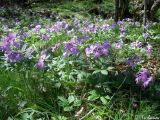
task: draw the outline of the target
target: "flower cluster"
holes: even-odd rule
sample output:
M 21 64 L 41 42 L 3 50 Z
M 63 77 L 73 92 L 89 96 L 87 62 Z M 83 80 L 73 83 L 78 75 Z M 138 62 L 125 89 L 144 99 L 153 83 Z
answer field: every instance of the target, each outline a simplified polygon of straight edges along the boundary
M 37 25 L 31 30 L 38 33 L 40 30 L 42 26 L 41 25 Z
M 14 62 L 19 61 L 23 59 L 23 54 L 19 52 L 13 51 L 9 51 L 5 53 L 5 55 L 7 59 L 7 61 L 12 62 Z
M 77 55 L 84 54 L 81 57 L 85 54 L 86 57 L 94 58 L 98 58 L 103 57 L 108 59 L 110 57 L 116 57 L 113 62 L 116 64 L 123 63 L 127 63 L 125 64 L 133 69 L 136 65 L 145 60 L 143 59 L 152 56 L 153 49 L 152 45 L 148 43 L 147 44 L 140 42 L 141 38 L 136 36 L 132 38 L 127 34 L 130 32 L 130 25 L 140 26 L 138 22 L 133 24 L 132 20 L 128 19 L 120 21 L 117 23 L 110 23 L 110 21 L 100 21 L 88 22 L 87 20 L 83 20 L 75 19 L 74 21 L 68 22 L 58 20 L 56 23 L 50 23 L 47 27 L 46 24 L 40 23 L 33 24 L 28 27 L 25 27 L 20 31 L 16 34 L 10 33 L 5 37 L 0 47 L 1 51 L 7 60 L 11 62 L 16 62 L 25 58 L 30 58 L 30 60 L 38 56 L 37 64 L 35 66 L 42 71 L 45 67 L 45 63 L 47 58 L 47 52 L 53 54 L 54 57 L 57 57 L 59 55 L 69 56 L 73 55 Z M 145 69 L 144 69 L 137 73 L 136 78 L 136 82 L 138 83 L 142 82 L 144 87 L 146 87 L 152 79 L 150 73 Z M 20 42 L 16 40 L 20 40 L 27 44 L 23 46 L 32 44 L 33 48 L 27 50 L 29 51 L 22 50 L 22 46 Z M 47 49 L 41 52 L 40 57 L 34 52 L 36 54 L 32 54 L 34 50 L 38 52 L 38 51 L 43 49 Z M 110 39 L 111 44 L 107 41 L 102 42 L 102 39 Z M 125 43 L 125 38 L 126 36 L 127 40 L 132 41 L 131 43 Z M 149 34 L 143 34 L 144 38 L 148 38 Z M 58 41 L 58 43 L 49 46 L 49 44 L 54 42 Z M 65 39 L 68 41 L 62 42 L 59 41 L 60 39 L 64 40 Z M 70 41 L 67 40 L 69 37 L 73 37 Z M 45 44 L 38 44 L 38 42 L 42 42 Z M 9 30 L 9 27 L 4 28 Z M 132 40 L 134 39 L 138 41 L 134 41 Z M 65 49 L 59 49 L 64 48 Z M 32 40 L 33 37 L 33 42 Z M 97 60 L 99 59 L 94 59 Z
M 109 24 L 105 24 L 103 25 L 99 28 L 103 31 L 107 31 L 111 29 L 111 26 Z
M 61 44 L 59 43 L 55 44 L 55 45 L 51 47 L 51 51 L 54 52 L 59 48 Z
M 4 51 L 9 51 L 11 50 L 10 46 L 11 48 L 11 45 L 17 45 L 15 44 L 16 42 L 15 43 L 16 36 L 17 35 L 13 33 L 9 33 L 8 36 L 5 37 L 3 42 L 1 46 L 1 51 L 6 52 Z
M 42 34 L 42 38 L 41 36 L 42 40 L 49 40 L 50 36 L 49 34 Z
M 1 50 L 4 54 L 7 60 L 7 61 L 11 62 L 15 62 L 21 60 L 23 58 L 23 54 L 17 51 L 14 50 L 20 48 L 21 44 L 20 46 L 20 42 L 17 42 L 16 39 L 16 34 L 12 33 L 9 33 L 8 36 L 5 37 L 3 42 L 1 46 L 0 47 Z
M 131 56 L 133 57 L 129 57 L 126 61 L 126 63 L 129 67 L 134 68 L 137 64 L 137 63 L 141 62 L 141 57 L 137 56 Z
M 78 47 L 80 44 L 84 44 L 86 40 L 87 40 L 91 37 L 87 36 L 78 36 L 80 37 L 74 36 L 70 41 L 66 42 L 64 42 L 64 49 L 65 51 L 63 55 L 66 56 L 68 56 L 72 54 L 78 54 L 80 51 Z
M 143 83 L 142 84 L 145 89 L 153 79 L 153 76 L 152 78 L 151 74 L 147 69 L 143 68 L 136 74 L 136 79 L 135 79 L 137 84 L 139 83 Z
M 62 29 L 66 29 L 68 26 L 68 24 L 66 22 L 62 21 L 57 21 L 55 24 L 50 27 L 48 27 L 48 31 L 51 32 L 58 32 L 62 30 Z
M 114 47 L 117 49 L 121 49 L 122 48 L 124 44 L 122 40 L 120 40 L 114 44 Z
M 38 61 L 37 66 L 38 69 L 44 69 L 45 65 L 44 62 L 47 57 L 46 53 L 48 52 L 45 50 L 41 52 L 41 55 Z
M 149 38 L 150 37 L 149 33 L 143 33 L 143 36 L 145 40 Z
M 98 29 L 97 25 L 93 24 L 88 24 L 90 25 L 87 25 L 81 28 L 80 31 L 83 33 L 96 33 Z
M 134 49 L 142 47 L 142 42 L 138 41 L 134 41 L 136 42 L 132 42 L 130 46 L 133 50 Z
M 153 47 L 149 44 L 147 44 L 146 49 L 146 53 L 149 55 L 151 55 L 153 51 Z
M 68 56 L 72 54 L 76 54 L 80 52 L 81 51 L 77 48 L 79 43 L 76 39 L 73 39 L 67 42 L 64 42 L 64 47 L 65 51 L 63 55 L 66 56 Z
M 120 39 L 124 40 L 123 39 L 125 38 L 126 30 L 126 26 L 122 24 L 120 27 Z
M 90 39 L 90 37 L 88 36 L 81 36 L 77 37 L 77 40 L 79 44 L 81 44 L 85 43 L 85 41 Z
M 110 43 L 107 41 L 106 41 L 102 44 L 98 44 L 100 43 L 93 44 L 89 47 L 85 49 L 86 56 L 90 57 L 92 55 L 96 58 L 102 57 L 103 56 L 107 56 L 109 54 L 109 50 L 111 47 Z

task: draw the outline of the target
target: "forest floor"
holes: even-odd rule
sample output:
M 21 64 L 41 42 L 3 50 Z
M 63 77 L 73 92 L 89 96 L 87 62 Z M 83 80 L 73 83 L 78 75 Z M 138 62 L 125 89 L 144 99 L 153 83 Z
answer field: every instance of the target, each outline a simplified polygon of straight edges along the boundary
M 36 3 L 26 9 L 16 6 L 8 7 L 0 7 L 0 95 L 0 120 L 7 120 L 69 120 L 130 120 L 153 119 L 160 119 L 160 46 L 160 23 L 152 22 L 147 22 L 146 31 L 144 34 L 144 27 L 141 22 L 130 19 L 124 19 L 116 24 L 113 19 L 114 11 L 114 4 L 112 0 L 107 0 L 101 4 L 97 4 L 89 1 L 76 1 L 56 3 Z M 160 12 L 156 13 L 158 17 Z

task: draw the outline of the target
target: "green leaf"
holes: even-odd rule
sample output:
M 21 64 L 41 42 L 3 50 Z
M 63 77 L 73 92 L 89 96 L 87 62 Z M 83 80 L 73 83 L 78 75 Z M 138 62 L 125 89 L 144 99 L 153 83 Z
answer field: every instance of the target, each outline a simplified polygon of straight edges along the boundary
M 100 70 L 96 70 L 91 74 L 97 74 L 98 73 L 102 71 Z
M 60 88 L 61 87 L 61 83 L 59 82 L 54 84 L 56 85 L 55 86 L 56 88 Z
M 65 102 L 63 101 L 67 101 L 67 99 L 62 96 L 58 96 L 58 98 L 59 100 Z
M 68 111 L 68 112 L 73 110 L 73 107 L 71 106 L 66 106 L 68 107 L 64 107 L 64 111 Z
M 60 99 L 59 104 L 60 106 L 64 107 L 69 105 L 69 103 L 67 99 L 61 96 L 58 96 L 59 101 Z
M 25 120 L 32 119 L 32 116 L 28 113 L 23 113 L 22 115 L 22 119 Z
M 46 29 L 41 29 L 40 32 L 42 33 L 46 33 Z
M 108 75 L 108 71 L 106 70 L 101 70 L 101 73 L 104 75 Z
M 73 95 L 69 96 L 68 99 L 69 103 L 72 103 L 75 99 Z
M 58 116 L 58 120 L 67 120 L 67 118 L 63 116 Z
M 82 102 L 81 100 L 76 99 L 74 102 L 73 106 L 81 106 Z
M 93 90 L 88 93 L 92 94 L 88 97 L 88 100 L 93 101 L 97 100 L 100 96 L 101 95 L 97 94 L 95 90 Z
M 108 100 L 112 99 L 110 97 L 110 96 L 109 97 L 108 95 L 104 97 Z
M 108 103 L 105 97 L 100 97 L 101 102 L 105 105 Z
M 111 66 L 107 68 L 108 71 L 112 71 L 114 68 L 115 67 L 111 67 Z

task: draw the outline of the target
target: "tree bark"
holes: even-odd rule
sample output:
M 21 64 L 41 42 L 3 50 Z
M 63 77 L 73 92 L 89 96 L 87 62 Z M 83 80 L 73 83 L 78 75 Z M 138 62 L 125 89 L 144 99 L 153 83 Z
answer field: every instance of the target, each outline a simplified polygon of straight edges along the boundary
M 94 2 L 99 4 L 103 2 L 102 0 L 94 0 Z
M 119 0 L 115 0 L 115 20 L 114 18 L 115 22 L 118 22 L 119 16 L 118 11 L 119 13 Z
M 145 27 L 146 25 L 147 13 L 147 0 L 144 0 L 144 10 L 143 23 Z M 145 29 L 144 30 L 145 32 Z
M 152 6 L 151 9 L 150 16 L 151 14 L 151 18 L 153 21 L 154 17 L 154 16 L 159 8 L 160 8 L 160 0 L 156 0 Z
M 144 30 L 144 34 L 145 34 L 147 30 L 146 31 L 146 26 L 147 14 L 147 0 L 144 0 L 144 13 L 143 20 Z M 146 42 L 146 37 L 145 40 Z
M 129 11 L 129 0 L 115 0 L 115 22 L 116 22 L 120 19 L 121 20 L 127 17 L 129 17 L 127 18 L 131 17 L 131 15 Z

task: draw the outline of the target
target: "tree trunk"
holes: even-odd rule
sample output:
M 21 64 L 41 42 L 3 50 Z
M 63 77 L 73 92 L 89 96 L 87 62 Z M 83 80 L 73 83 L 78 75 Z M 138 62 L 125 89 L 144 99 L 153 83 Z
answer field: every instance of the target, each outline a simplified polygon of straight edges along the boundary
M 147 0 L 144 0 L 144 10 L 143 23 L 145 27 L 146 25 L 147 13 Z
M 132 17 L 132 16 L 129 11 L 129 0 L 115 0 L 115 22 L 116 22 L 120 19 L 121 20 L 127 17 L 127 18 Z
M 94 2 L 99 4 L 103 2 L 102 0 L 94 0 Z
M 147 0 L 144 0 L 144 13 L 143 20 L 144 30 L 144 34 L 145 34 L 147 30 L 146 31 L 146 26 L 147 14 Z M 146 37 L 145 40 L 146 42 Z
M 154 20 L 154 16 L 160 7 L 160 0 L 156 0 L 152 6 L 151 9 L 150 13 L 151 17 L 151 20 Z
M 115 22 L 118 22 L 119 16 L 118 12 L 119 14 L 119 0 L 115 0 L 115 20 L 114 18 Z

